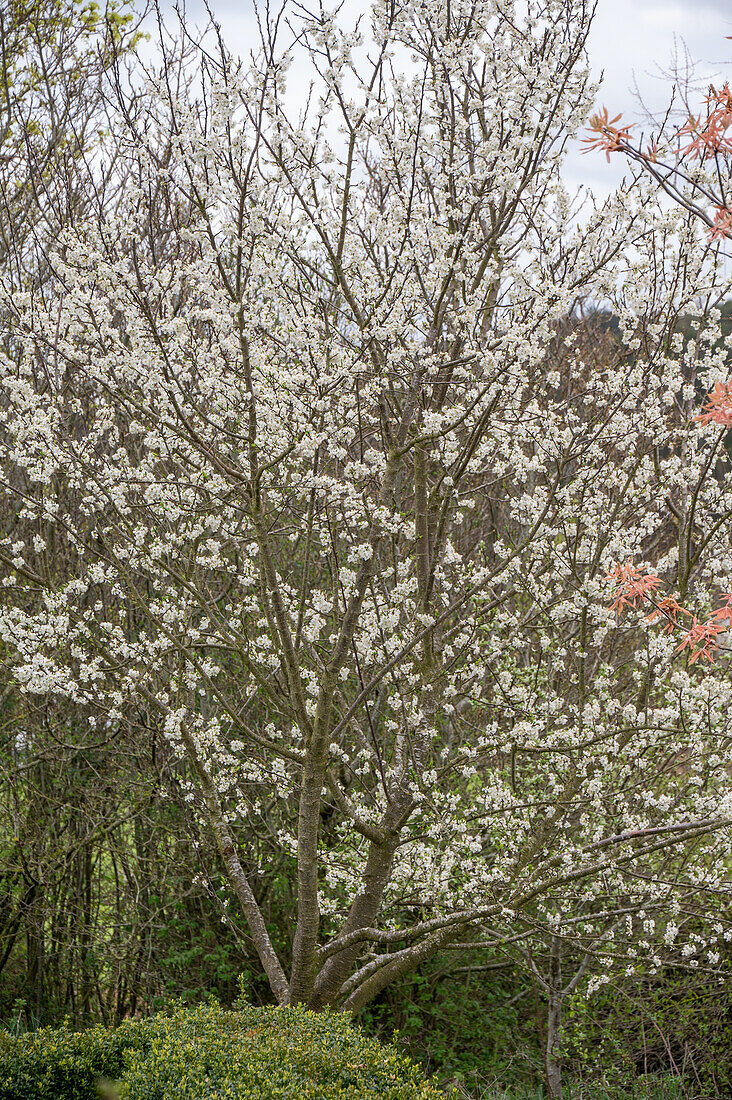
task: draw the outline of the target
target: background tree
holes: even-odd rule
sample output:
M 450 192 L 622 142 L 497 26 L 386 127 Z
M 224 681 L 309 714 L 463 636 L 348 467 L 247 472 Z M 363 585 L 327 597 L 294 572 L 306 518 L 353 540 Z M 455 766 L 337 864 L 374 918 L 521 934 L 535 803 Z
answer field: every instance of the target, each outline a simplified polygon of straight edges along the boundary
M 53 704 L 27 705 L 9 680 L 3 690 L 2 786 L 3 866 L 0 899 L 0 971 L 3 977 L 3 1011 L 9 1012 L 14 994 L 20 996 L 30 1019 L 46 1020 L 65 1010 L 76 1020 L 87 1019 L 93 1009 L 114 1016 L 110 1003 L 95 1004 L 110 954 L 121 970 L 111 983 L 125 985 L 127 965 L 123 953 L 138 948 L 114 946 L 115 930 L 111 930 L 102 952 L 93 933 L 101 913 L 117 912 L 117 932 L 130 897 L 124 886 L 111 905 L 102 883 L 116 862 L 105 843 L 134 816 L 140 797 L 112 752 L 105 756 L 105 739 L 80 739 L 75 731 L 79 719 L 73 708 Z M 89 165 L 95 163 L 94 209 L 112 209 L 121 180 L 115 173 L 115 145 L 104 100 L 105 76 L 115 57 L 120 65 L 139 38 L 138 21 L 126 6 L 109 5 L 103 15 L 95 5 L 23 2 L 5 4 L 0 13 L 0 199 L 2 205 L 0 257 L 5 288 L 38 295 L 50 275 L 44 257 L 63 228 L 89 213 Z M 27 537 L 28 529 L 13 503 L 2 512 L 2 532 L 12 540 Z M 4 311 L 3 348 L 11 355 L 14 347 Z M 118 775 L 114 787 L 100 775 L 106 772 Z M 118 1009 L 125 1012 L 126 994 L 122 991 Z

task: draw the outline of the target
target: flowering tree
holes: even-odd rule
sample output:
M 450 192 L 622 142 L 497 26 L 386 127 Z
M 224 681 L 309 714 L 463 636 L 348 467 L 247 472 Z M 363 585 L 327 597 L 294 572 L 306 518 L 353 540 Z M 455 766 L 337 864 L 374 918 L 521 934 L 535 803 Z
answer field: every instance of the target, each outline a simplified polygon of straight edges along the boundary
M 113 799 L 107 791 L 99 800 L 100 812 L 90 811 L 87 795 L 95 789 L 97 776 L 79 760 L 78 746 L 89 749 L 89 736 L 72 743 L 79 724 L 71 706 L 50 698 L 21 698 L 11 678 L 5 680 L 0 698 L 2 734 L 0 738 L 0 970 L 5 997 L 1 1013 L 13 998 L 14 971 L 23 971 L 18 977 L 29 1018 L 41 1021 L 51 1002 L 60 1003 L 65 995 L 68 1007 L 86 1017 L 95 994 L 91 942 L 94 913 L 92 886 L 99 864 L 91 856 L 91 845 L 110 834 L 100 826 L 100 819 L 119 820 L 119 801 L 130 793 L 127 784 L 117 775 Z M 100 151 L 99 134 L 108 128 L 104 97 L 105 71 L 113 57 L 125 58 L 137 34 L 129 4 L 110 1 L 103 15 L 96 4 L 69 0 L 6 0 L 0 8 L 0 263 L 5 290 L 39 288 L 51 277 L 44 254 L 64 226 L 98 208 L 100 195 L 105 191 L 104 205 L 112 207 L 121 176 L 114 168 L 114 140 L 105 140 L 105 163 L 97 163 L 95 201 L 87 189 L 87 162 Z M 7 497 L 0 508 L 0 529 L 20 537 L 15 500 Z M 0 341 L 3 353 L 12 353 L 14 347 L 4 300 Z M 132 952 L 141 953 L 142 936 L 130 936 Z M 38 705 L 54 718 L 44 730 Z M 54 941 L 68 934 L 63 953 L 54 951 Z M 49 919 L 52 906 L 70 918 Z M 35 729 L 32 741 L 26 737 L 26 728 Z M 112 913 L 107 903 L 95 911 Z M 100 795 L 106 782 L 100 777 Z
M 185 772 L 189 798 L 211 830 L 276 1000 L 359 1009 L 391 982 L 446 946 L 519 944 L 532 934 L 583 946 L 602 972 L 630 916 L 629 952 L 658 960 L 658 942 L 674 942 L 687 900 L 718 885 L 729 850 L 730 687 L 723 676 L 664 663 L 673 643 L 653 630 L 630 631 L 607 605 L 606 575 L 618 559 L 682 569 L 669 521 L 706 461 L 681 413 L 694 394 L 675 324 L 679 315 L 721 285 L 684 213 L 661 211 L 643 180 L 577 222 L 559 176 L 564 144 L 586 117 L 593 94 L 583 55 L 590 15 L 582 0 L 532 0 L 514 12 L 495 2 L 445 3 L 375 5 L 368 30 L 344 30 L 325 9 L 298 15 L 287 42 L 284 16 L 262 26 L 262 49 L 248 66 L 202 46 L 195 99 L 167 44 L 161 70 L 116 91 L 126 185 L 122 205 L 63 232 L 49 258 L 55 281 L 43 296 L 7 291 L 14 342 L 2 361 L 4 490 L 18 517 L 2 544 L 6 601 L 0 624 L 15 682 L 24 693 L 70 700 L 92 732 L 122 739 L 137 727 L 158 730 Z M 291 946 L 275 947 L 253 885 L 276 859 L 297 885 Z M 732 505 L 727 481 L 694 491 L 695 524 Z M 311 67 L 310 93 L 295 105 L 285 81 L 290 63 Z M 713 308 L 704 321 L 707 363 L 722 363 Z M 687 577 L 710 593 L 717 572 L 686 559 Z M 604 301 L 619 320 L 616 333 L 590 311 Z
M 39 278 L 36 242 L 49 240 L 84 207 L 87 197 L 82 181 L 86 159 L 94 154 L 100 132 L 107 124 L 103 96 L 104 72 L 114 56 L 123 57 L 138 39 L 138 28 L 126 1 L 108 3 L 103 17 L 96 3 L 75 3 L 71 0 L 7 0 L 0 14 L 0 205 L 4 225 L 0 239 L 0 260 L 8 277 L 32 269 Z M 98 183 L 111 177 L 102 169 Z

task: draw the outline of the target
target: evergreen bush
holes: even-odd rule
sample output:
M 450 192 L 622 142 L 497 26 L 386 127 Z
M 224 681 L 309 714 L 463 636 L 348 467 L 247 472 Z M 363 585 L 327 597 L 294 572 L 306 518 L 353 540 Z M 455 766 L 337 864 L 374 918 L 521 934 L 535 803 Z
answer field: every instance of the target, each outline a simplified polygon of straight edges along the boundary
M 345 1016 L 312 1012 L 299 1008 L 257 1008 L 243 1005 L 233 1012 L 214 1002 L 192 1009 L 183 1007 L 139 1021 L 127 1021 L 114 1030 L 98 1026 L 81 1032 L 47 1028 L 20 1037 L 0 1032 L 0 1100 L 99 1100 L 100 1096 L 118 1096 L 120 1100 L 364 1100 L 371 1097 L 386 1100 L 439 1100 L 441 1093 L 406 1056 L 363 1035 Z

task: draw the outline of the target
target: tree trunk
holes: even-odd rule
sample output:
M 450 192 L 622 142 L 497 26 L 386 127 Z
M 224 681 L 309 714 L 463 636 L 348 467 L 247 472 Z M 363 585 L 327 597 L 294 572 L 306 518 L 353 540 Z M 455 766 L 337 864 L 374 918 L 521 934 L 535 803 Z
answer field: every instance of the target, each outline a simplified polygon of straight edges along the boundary
M 355 898 L 348 917 L 339 933 L 344 936 L 373 924 L 379 912 L 384 891 L 391 874 L 396 843 L 396 838 L 390 838 L 389 842 L 379 845 L 372 842 L 364 874 L 364 888 Z M 358 942 L 326 960 L 317 979 L 314 992 L 312 1007 L 319 1009 L 332 1002 L 339 991 L 342 984 L 350 974 L 359 956 L 364 950 L 364 942 Z
M 563 1100 L 561 1063 L 558 1053 L 560 1026 L 561 1028 L 561 1011 L 562 997 L 553 990 L 550 994 L 547 1018 L 546 1049 L 546 1070 L 549 1100 Z
M 563 1100 L 561 1065 L 559 1046 L 563 993 L 561 987 L 561 944 L 559 938 L 555 936 L 552 940 L 551 957 L 551 970 L 549 984 L 545 1060 L 549 1100 Z

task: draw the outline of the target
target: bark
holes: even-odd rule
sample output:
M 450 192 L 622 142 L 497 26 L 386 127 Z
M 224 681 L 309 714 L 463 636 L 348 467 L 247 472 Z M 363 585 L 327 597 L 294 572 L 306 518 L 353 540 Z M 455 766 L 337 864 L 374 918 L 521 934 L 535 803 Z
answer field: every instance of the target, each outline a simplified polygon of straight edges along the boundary
M 371 843 L 364 874 L 364 887 L 354 900 L 346 920 L 338 935 L 343 936 L 372 926 L 379 912 L 384 890 L 391 876 L 395 846 L 395 838 L 382 844 Z M 355 963 L 364 948 L 364 942 L 357 942 L 327 959 L 317 979 L 315 986 L 312 1007 L 319 1009 L 334 1002 L 343 983 L 352 971 Z
M 341 1007 L 348 1011 L 357 1012 L 372 1000 L 384 989 L 394 981 L 416 969 L 436 953 L 445 944 L 455 937 L 455 927 L 448 927 L 431 935 L 421 943 L 398 953 L 393 959 L 368 977 L 351 992 Z
M 309 1004 L 312 999 L 315 984 L 316 954 L 319 929 L 318 867 L 318 841 L 320 825 L 320 806 L 325 773 L 325 760 L 320 752 L 316 761 L 310 756 L 303 770 L 298 815 L 298 872 L 297 920 L 293 946 L 292 970 L 287 999 L 289 1003 Z
M 36 1025 L 44 1021 L 44 1010 L 45 1006 L 44 985 L 45 939 L 44 935 L 45 915 L 45 898 L 43 890 L 39 888 L 33 897 L 32 903 L 28 907 L 26 921 L 26 959 L 27 987 L 27 1006 L 30 1018 Z
M 547 1018 L 546 1053 L 546 1067 L 547 1081 L 550 1100 L 563 1100 L 561 1063 L 557 1052 L 561 1023 L 561 1015 L 562 997 L 553 992 L 550 995 Z
M 561 1060 L 558 1052 L 561 1024 L 561 1011 L 564 992 L 561 988 L 561 945 L 557 936 L 552 939 L 551 966 L 551 974 L 549 984 L 545 1060 L 549 1100 L 563 1100 Z
M 213 821 L 214 834 L 231 882 L 234 888 L 247 920 L 254 944 L 278 1003 L 283 1003 L 287 1000 L 288 988 L 285 975 L 273 946 L 261 912 L 257 904 L 243 868 L 237 854 L 228 828 L 221 817 Z
M 211 778 L 200 760 L 193 739 L 184 729 L 182 735 L 183 743 L 199 778 L 212 829 L 229 878 L 246 919 L 255 947 L 278 1004 L 286 1003 L 288 997 L 288 983 L 266 927 L 263 917 L 243 868 Z

